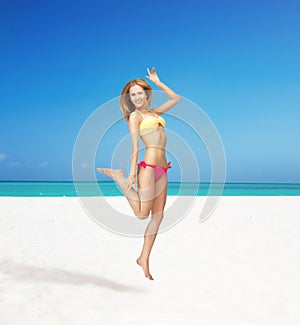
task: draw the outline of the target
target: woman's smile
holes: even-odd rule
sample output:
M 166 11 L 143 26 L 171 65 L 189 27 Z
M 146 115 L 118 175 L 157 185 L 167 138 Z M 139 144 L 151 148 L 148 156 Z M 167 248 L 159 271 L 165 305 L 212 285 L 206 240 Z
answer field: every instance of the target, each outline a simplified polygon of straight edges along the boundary
M 144 100 L 140 98 L 140 99 L 133 100 L 135 101 L 133 102 L 137 105 L 143 104 L 144 102 Z

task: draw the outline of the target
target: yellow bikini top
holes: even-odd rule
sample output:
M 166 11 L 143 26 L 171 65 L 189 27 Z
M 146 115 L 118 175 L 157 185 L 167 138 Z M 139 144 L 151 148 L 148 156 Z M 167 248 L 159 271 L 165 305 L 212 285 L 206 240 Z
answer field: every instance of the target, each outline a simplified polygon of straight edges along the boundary
M 143 118 L 142 122 L 141 122 L 139 127 L 140 131 L 140 135 L 143 135 L 149 133 L 153 131 L 153 129 L 158 129 L 156 128 L 160 125 L 164 127 L 165 127 L 166 121 L 165 123 L 165 119 L 160 116 L 147 116 L 145 117 L 142 113 L 138 111 L 142 116 Z

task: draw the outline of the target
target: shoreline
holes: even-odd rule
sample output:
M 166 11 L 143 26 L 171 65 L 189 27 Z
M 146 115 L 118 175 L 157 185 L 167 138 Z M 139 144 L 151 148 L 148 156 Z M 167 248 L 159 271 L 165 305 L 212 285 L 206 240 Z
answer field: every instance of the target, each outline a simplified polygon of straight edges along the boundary
M 88 197 L 99 196 L 110 197 L 108 196 L 120 197 L 124 196 L 119 187 L 113 182 L 84 182 L 80 183 L 66 182 L 0 182 L 0 197 L 52 197 Z M 278 184 L 264 183 L 227 183 L 223 184 L 197 183 L 180 183 L 168 182 L 168 196 L 196 196 L 202 197 L 218 195 L 223 197 L 228 196 L 300 196 L 300 184 L 293 183 L 289 184 L 277 183 Z

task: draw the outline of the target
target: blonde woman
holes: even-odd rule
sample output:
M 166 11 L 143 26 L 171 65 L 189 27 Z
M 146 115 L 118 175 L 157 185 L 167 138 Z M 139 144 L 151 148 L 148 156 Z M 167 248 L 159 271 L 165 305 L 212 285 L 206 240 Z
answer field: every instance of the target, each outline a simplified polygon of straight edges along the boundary
M 128 122 L 132 143 L 132 152 L 129 177 L 125 179 L 123 170 L 114 170 L 106 168 L 97 168 L 97 170 L 114 179 L 121 188 L 136 216 L 141 219 L 146 219 L 151 212 L 151 219 L 145 231 L 143 248 L 137 262 L 142 268 L 146 277 L 151 280 L 154 280 L 149 269 L 149 257 L 161 222 L 163 218 L 167 192 L 167 170 L 171 168 L 170 163 L 166 159 L 165 149 L 167 140 L 164 129 L 165 125 L 165 121 L 161 115 L 176 105 L 180 100 L 180 96 L 159 80 L 155 67 L 151 72 L 147 69 L 148 74 L 147 78 L 167 94 L 169 99 L 158 107 L 150 109 L 150 105 L 152 100 L 152 88 L 144 79 L 135 79 L 128 82 L 123 89 L 121 95 L 120 104 L 124 119 Z M 140 138 L 145 145 L 145 154 L 142 160 L 138 164 L 139 142 Z M 136 182 L 138 176 L 138 191 L 135 190 Z

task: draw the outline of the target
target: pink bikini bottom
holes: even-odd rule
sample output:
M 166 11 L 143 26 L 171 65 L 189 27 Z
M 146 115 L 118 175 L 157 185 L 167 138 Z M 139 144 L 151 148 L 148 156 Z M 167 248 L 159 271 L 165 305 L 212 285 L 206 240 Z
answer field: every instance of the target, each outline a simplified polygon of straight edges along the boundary
M 142 161 L 137 165 L 140 167 L 144 167 L 144 168 L 148 166 L 149 167 L 153 168 L 155 173 L 155 180 L 157 180 L 164 174 L 168 172 L 166 171 L 170 168 L 173 168 L 169 165 L 171 164 L 169 161 L 167 167 L 165 168 L 154 165 L 148 164 L 144 162 L 146 161 Z

